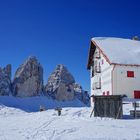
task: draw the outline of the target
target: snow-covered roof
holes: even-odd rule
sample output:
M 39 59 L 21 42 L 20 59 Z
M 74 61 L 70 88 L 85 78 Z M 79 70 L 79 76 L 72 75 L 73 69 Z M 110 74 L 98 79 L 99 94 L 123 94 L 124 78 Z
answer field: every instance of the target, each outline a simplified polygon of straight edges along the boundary
M 99 47 L 109 60 L 110 62 L 111 63 L 123 64 L 140 65 L 140 41 L 133 40 L 129 39 L 118 38 L 108 37 L 94 37 L 96 38 L 92 38 L 92 41 L 96 47 Z

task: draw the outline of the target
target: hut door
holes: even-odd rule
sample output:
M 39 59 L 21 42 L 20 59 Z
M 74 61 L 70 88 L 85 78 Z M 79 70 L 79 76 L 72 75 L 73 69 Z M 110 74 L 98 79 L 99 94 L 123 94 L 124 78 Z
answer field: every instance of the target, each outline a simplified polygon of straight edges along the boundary
M 140 91 L 134 91 L 134 98 L 138 99 L 139 97 L 140 99 Z

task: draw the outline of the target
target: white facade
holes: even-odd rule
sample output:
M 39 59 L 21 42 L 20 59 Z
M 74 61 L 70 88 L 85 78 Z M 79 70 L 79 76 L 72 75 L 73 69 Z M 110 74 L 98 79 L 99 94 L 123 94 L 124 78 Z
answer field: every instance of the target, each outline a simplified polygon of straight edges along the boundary
M 126 97 L 133 98 L 140 98 L 140 97 L 136 97 L 134 96 L 138 96 L 134 94 L 139 91 L 140 91 L 140 67 L 138 66 L 122 66 L 116 65 L 114 69 L 112 77 L 113 77 L 113 94 L 118 95 L 122 94 L 122 95 L 124 94 L 128 96 Z M 127 72 L 129 72 L 130 71 L 134 73 L 134 76 L 132 77 L 128 77 Z M 140 94 L 139 92 L 138 94 Z
M 95 50 L 89 50 L 93 52 L 91 53 L 90 51 L 89 62 L 90 62 L 88 65 L 90 70 L 91 82 L 91 96 L 94 95 L 105 95 L 103 96 L 112 95 L 125 95 L 129 98 L 140 98 L 140 65 L 132 64 L 119 64 L 114 62 L 112 63 L 109 59 L 109 57 L 105 54 L 104 53 L 100 47 L 101 46 L 96 46 L 97 44 L 95 43 L 96 41 L 91 45 L 94 47 L 90 48 Z M 120 54 L 116 54 L 116 56 L 113 56 L 109 55 L 112 57 L 112 60 L 116 60 L 113 57 L 114 57 L 119 60 L 119 55 L 122 55 L 120 50 Z M 105 48 L 103 49 L 107 52 L 109 50 L 105 50 Z M 101 41 L 100 44 L 102 44 L 102 48 L 103 46 L 103 45 Z M 114 52 L 113 52 L 113 55 L 116 53 Z M 138 58 L 136 56 L 135 59 L 137 59 Z M 128 59 L 129 61 L 129 57 L 128 55 Z M 93 103 L 92 99 L 91 102 L 92 103 Z M 139 60 L 136 60 L 136 61 L 137 62 Z M 126 56 L 125 59 L 127 59 Z M 128 50 L 131 51 L 130 49 Z M 129 53 L 130 56 L 130 52 Z
M 103 56 L 99 51 L 97 48 L 95 51 L 95 54 L 93 58 L 93 62 L 94 62 L 92 66 L 91 67 L 91 95 L 103 95 L 103 92 L 106 96 L 108 94 L 106 93 L 112 94 L 111 74 L 111 72 L 113 68 L 106 60 Z M 99 56 L 101 57 L 98 57 Z

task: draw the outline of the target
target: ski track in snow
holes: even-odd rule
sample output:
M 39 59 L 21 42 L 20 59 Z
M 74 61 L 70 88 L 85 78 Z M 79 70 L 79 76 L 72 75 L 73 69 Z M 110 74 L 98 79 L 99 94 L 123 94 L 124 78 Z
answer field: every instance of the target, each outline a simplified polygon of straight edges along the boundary
M 62 111 L 62 116 L 57 116 L 57 112 L 55 110 L 51 109 L 44 112 L 38 112 L 28 113 L 23 111 L 19 109 L 2 106 L 0 106 L 0 140 L 128 140 L 140 140 L 140 120 L 127 119 L 117 120 L 109 118 L 93 118 L 95 117 L 90 118 L 89 115 L 90 117 L 91 108 L 86 107 L 80 108 L 64 108 Z M 124 111 L 125 115 L 129 114 L 130 109 L 132 109 L 131 105 L 126 105 L 124 107 Z

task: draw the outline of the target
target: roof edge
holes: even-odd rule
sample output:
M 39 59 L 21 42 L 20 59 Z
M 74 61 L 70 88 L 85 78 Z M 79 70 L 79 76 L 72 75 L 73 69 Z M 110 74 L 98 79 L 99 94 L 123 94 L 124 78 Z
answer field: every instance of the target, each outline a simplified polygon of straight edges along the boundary
M 140 65 L 136 64 L 123 64 L 115 63 L 111 63 L 111 65 L 115 65 L 124 66 L 131 66 L 140 67 Z
M 91 39 L 91 45 L 90 46 L 88 60 L 87 69 L 90 70 L 90 65 L 91 67 L 93 57 L 93 53 L 94 53 L 96 48 L 98 48 L 100 52 L 101 52 L 108 63 L 111 64 L 111 63 L 108 57 L 107 56 L 100 48 L 96 43 L 96 42 Z
M 88 60 L 87 69 L 90 70 L 90 65 L 91 67 L 93 57 L 93 53 L 94 53 L 96 48 L 100 49 L 99 50 L 102 54 L 106 60 L 110 65 L 114 65 L 125 66 L 131 66 L 140 67 L 140 65 L 138 64 L 123 64 L 119 63 L 121 64 L 117 63 L 111 63 L 110 59 L 107 57 L 107 56 L 97 44 L 92 38 L 91 41 L 89 52 Z

